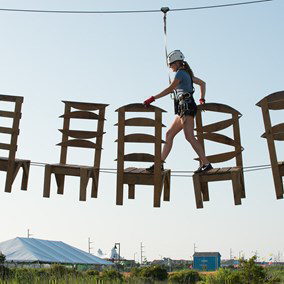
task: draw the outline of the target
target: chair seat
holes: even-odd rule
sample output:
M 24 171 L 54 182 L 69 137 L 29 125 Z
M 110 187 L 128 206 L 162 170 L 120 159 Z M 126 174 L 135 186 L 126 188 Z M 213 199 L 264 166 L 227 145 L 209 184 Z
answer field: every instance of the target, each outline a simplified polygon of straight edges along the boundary
M 237 172 L 241 173 L 243 172 L 243 168 L 241 167 L 228 167 L 224 168 L 214 168 L 208 171 L 203 172 L 196 174 L 199 175 L 200 179 L 201 182 L 214 181 L 230 180 L 231 179 L 231 175 L 234 171 L 235 174 Z
M 150 185 L 154 185 L 154 172 L 150 172 L 145 169 L 147 168 L 142 168 L 130 167 L 125 169 L 124 170 L 124 174 L 123 183 L 126 184 L 131 184 Z M 162 173 L 161 177 L 162 179 L 166 176 L 170 174 L 170 170 L 165 169 Z
M 5 171 L 7 170 L 8 162 L 8 158 L 4 157 L 0 157 L 0 171 Z M 30 164 L 30 160 L 19 159 L 15 159 L 14 161 L 16 166 L 20 167 L 25 164 Z
M 48 164 L 45 166 L 50 166 L 51 168 L 51 172 L 55 174 L 60 174 L 74 176 L 80 176 L 80 173 L 81 169 L 84 169 L 88 171 L 93 171 L 98 170 L 96 171 L 100 170 L 96 168 L 91 166 L 78 165 L 68 164 L 62 164 L 58 163 L 60 164 Z

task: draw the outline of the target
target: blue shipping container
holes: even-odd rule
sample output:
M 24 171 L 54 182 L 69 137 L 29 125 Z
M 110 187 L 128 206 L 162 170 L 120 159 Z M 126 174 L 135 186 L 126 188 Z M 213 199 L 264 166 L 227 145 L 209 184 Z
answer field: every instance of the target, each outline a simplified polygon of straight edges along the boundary
M 221 264 L 221 256 L 219 252 L 195 252 L 193 256 L 193 269 L 201 271 L 214 271 L 219 269 Z

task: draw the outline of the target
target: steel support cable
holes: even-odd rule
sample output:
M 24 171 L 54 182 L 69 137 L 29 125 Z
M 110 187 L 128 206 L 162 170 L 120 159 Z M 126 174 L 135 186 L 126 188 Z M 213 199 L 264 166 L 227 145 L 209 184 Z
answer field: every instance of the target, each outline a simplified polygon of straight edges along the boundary
M 69 14 L 123 14 L 144 13 L 157 13 L 161 11 L 161 10 L 156 9 L 150 10 L 127 10 L 99 11 L 95 11 L 65 10 L 50 10 L 28 9 L 22 9 L 4 8 L 0 8 L 0 11 L 5 12 L 18 12 L 39 13 L 48 13 Z M 270 2 L 275 0 L 258 0 L 256 1 L 250 1 L 234 3 L 223 4 L 217 5 L 203 6 L 184 8 L 176 8 L 170 9 L 170 11 L 175 12 L 183 11 L 198 10 L 207 9 L 220 8 L 237 6 L 253 4 L 257 4 L 265 2 Z
M 244 172 L 259 171 L 259 170 L 270 169 L 271 167 L 271 165 L 267 164 L 263 165 L 258 165 L 243 167 Z M 194 173 L 194 171 L 190 171 L 178 170 L 175 171 L 173 170 L 170 172 L 175 173 L 171 176 L 180 177 L 192 177 L 192 175 L 189 175 L 187 174 Z M 99 171 L 103 173 L 111 173 L 116 174 L 117 170 L 116 168 L 99 168 Z M 33 166 L 43 167 L 48 163 L 38 162 L 34 162 L 32 160 L 30 164 Z

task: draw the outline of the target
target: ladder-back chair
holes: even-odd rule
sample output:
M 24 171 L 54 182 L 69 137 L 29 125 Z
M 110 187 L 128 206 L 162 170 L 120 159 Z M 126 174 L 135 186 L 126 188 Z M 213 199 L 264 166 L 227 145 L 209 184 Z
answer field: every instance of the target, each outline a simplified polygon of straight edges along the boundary
M 91 177 L 92 181 L 92 187 L 91 198 L 97 198 L 98 191 L 99 173 L 102 145 L 104 131 L 105 112 L 106 104 L 80 102 L 62 101 L 65 105 L 65 111 L 61 118 L 64 118 L 63 125 L 63 129 L 59 129 L 62 134 L 62 142 L 56 145 L 61 146 L 60 163 L 58 164 L 47 164 L 45 168 L 44 186 L 43 197 L 50 197 L 50 188 L 51 174 L 53 173 L 55 176 L 57 184 L 57 194 L 64 194 L 64 187 L 65 175 L 74 176 L 80 176 L 80 190 L 79 201 L 86 201 L 86 191 L 88 182 Z M 67 153 L 68 147 L 74 147 L 94 149 L 94 161 L 93 166 L 67 164 Z M 90 131 L 76 130 L 70 130 L 70 120 L 77 119 L 97 120 L 97 128 Z M 88 140 L 95 138 L 95 142 Z
M 13 183 L 20 168 L 24 169 L 23 170 L 21 189 L 23 190 L 27 190 L 29 173 L 30 165 L 30 160 L 16 159 L 17 143 L 19 132 L 19 125 L 21 117 L 21 109 L 23 101 L 23 97 L 18 96 L 0 95 L 0 100 L 2 103 L 5 102 L 14 103 L 14 110 L 12 111 L 0 110 L 0 117 L 12 119 L 12 123 L 11 127 L 4 126 L 0 125 L 0 134 L 7 134 L 11 136 L 9 144 L 5 143 L 0 143 L 0 150 L 6 150 L 9 152 L 8 157 L 0 157 L 0 170 L 6 172 L 5 192 L 11 192 Z
M 162 163 L 161 158 L 161 146 L 164 142 L 162 139 L 162 127 L 165 127 L 162 123 L 162 112 L 166 112 L 158 107 L 152 106 L 146 107 L 142 104 L 130 104 L 122 107 L 117 110 L 118 114 L 118 139 L 116 140 L 118 149 L 117 154 L 117 182 L 116 205 L 123 205 L 123 190 L 124 184 L 128 184 L 128 199 L 135 199 L 135 185 L 154 185 L 154 207 L 160 207 L 162 190 L 164 186 L 164 201 L 170 201 L 170 170 L 161 170 Z M 146 153 L 133 153 L 125 154 L 125 143 L 153 143 L 155 148 L 154 155 Z M 125 135 L 125 126 L 146 127 L 150 127 L 154 128 L 154 135 L 139 133 Z M 126 162 L 154 162 L 154 172 L 151 173 L 143 168 L 129 167 L 125 169 L 123 164 Z M 126 119 L 126 113 L 130 112 L 149 113 L 154 113 L 154 118 L 138 117 Z
M 270 116 L 269 110 L 284 110 L 284 91 L 280 91 L 269 95 L 264 98 L 255 105 L 261 107 L 262 111 L 264 124 L 265 128 L 265 133 L 260 137 L 266 138 L 270 157 L 272 172 L 274 181 L 276 197 L 278 199 L 283 199 L 284 195 L 283 188 L 283 182 L 282 178 L 284 175 L 284 161 L 278 161 L 276 152 L 275 141 L 284 141 L 284 123 L 282 123 L 272 126 Z
M 197 208 L 203 208 L 203 201 L 209 201 L 208 182 L 228 180 L 232 181 L 234 200 L 235 205 L 241 205 L 241 198 L 245 198 L 245 192 L 243 170 L 243 166 L 242 153 L 243 149 L 241 145 L 239 122 L 241 115 L 238 111 L 227 105 L 212 103 L 208 103 L 203 105 L 199 105 L 196 120 L 196 125 L 197 137 L 205 152 L 205 145 L 204 140 L 208 140 L 226 145 L 232 146 L 234 147 L 234 151 L 207 156 L 207 159 L 212 163 L 219 163 L 228 161 L 235 158 L 236 165 L 232 167 L 216 168 L 205 172 L 194 174 L 193 179 L 196 203 Z M 229 114 L 231 118 L 203 126 L 202 118 L 202 114 L 206 115 L 206 111 Z M 216 132 L 226 129 L 231 126 L 233 127 L 233 139 L 227 136 Z

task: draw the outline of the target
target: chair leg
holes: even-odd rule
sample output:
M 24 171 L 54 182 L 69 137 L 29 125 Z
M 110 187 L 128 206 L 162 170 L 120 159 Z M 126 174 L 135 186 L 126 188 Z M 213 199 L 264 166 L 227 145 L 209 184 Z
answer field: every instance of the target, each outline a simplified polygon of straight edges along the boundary
M 117 172 L 117 181 L 116 198 L 116 205 L 123 205 L 123 173 L 121 173 Z
M 195 174 L 194 176 L 193 174 L 193 179 L 195 195 L 196 205 L 197 208 L 203 208 L 203 203 L 201 189 L 201 184 L 199 174 Z
M 240 179 L 241 185 L 241 198 L 246 198 L 245 188 L 244 177 L 243 171 L 242 170 Z
M 155 181 L 154 188 L 154 207 L 160 207 L 161 201 L 162 185 L 163 187 L 162 180 L 162 176 L 161 179 Z
M 240 179 L 241 180 L 240 172 L 232 172 L 231 174 L 234 198 L 235 205 L 241 205 L 241 194 L 242 188 L 241 183 Z
M 45 169 L 44 182 L 43 197 L 49 198 L 50 196 L 50 190 L 51 174 L 51 166 L 49 165 L 45 165 Z
M 165 174 L 164 185 L 164 191 L 163 200 L 166 201 L 170 201 L 170 185 L 171 173 L 169 170 L 167 173 L 163 173 Z
M 21 190 L 22 190 L 26 191 L 28 186 L 29 171 L 30 169 L 30 162 L 29 162 L 22 164 L 23 172 L 22 177 Z
M 64 191 L 65 177 L 65 175 L 61 174 L 55 174 L 55 176 L 57 184 L 57 194 L 59 194 L 63 195 Z
M 97 198 L 98 196 L 98 186 L 99 176 L 99 172 L 98 170 L 94 170 L 92 178 L 92 183 L 91 198 Z
M 202 182 L 201 185 L 201 189 L 203 197 L 203 201 L 209 201 L 209 195 L 208 182 Z
M 84 168 L 81 168 L 80 171 L 80 193 L 79 200 L 82 201 L 86 201 L 86 194 L 87 186 L 89 178 L 88 173 L 88 169 Z
M 133 184 L 128 184 L 128 199 L 135 199 L 135 185 Z
M 11 193 L 12 187 L 13 182 L 15 177 L 15 163 L 12 161 L 8 161 L 7 170 L 5 186 L 5 192 Z

